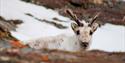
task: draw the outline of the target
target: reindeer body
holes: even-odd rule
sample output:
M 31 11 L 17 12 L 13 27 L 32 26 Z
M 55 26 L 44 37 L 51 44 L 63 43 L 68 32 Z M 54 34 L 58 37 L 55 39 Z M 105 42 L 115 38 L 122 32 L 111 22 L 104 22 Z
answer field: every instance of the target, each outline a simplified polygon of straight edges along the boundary
M 60 34 L 62 35 L 52 36 L 47 37 L 43 37 L 36 39 L 30 40 L 28 41 L 28 45 L 32 48 L 37 49 L 41 49 L 45 48 L 52 49 L 57 49 L 71 51 L 76 51 L 81 50 L 81 48 L 77 38 L 75 35 L 69 36 L 65 34 Z

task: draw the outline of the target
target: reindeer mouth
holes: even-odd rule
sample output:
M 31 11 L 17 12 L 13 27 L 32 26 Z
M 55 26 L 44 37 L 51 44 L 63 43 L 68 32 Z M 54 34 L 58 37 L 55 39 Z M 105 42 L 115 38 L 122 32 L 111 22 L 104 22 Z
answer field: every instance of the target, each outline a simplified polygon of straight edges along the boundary
M 87 43 L 89 42 L 80 42 L 80 44 L 85 50 L 87 48 L 89 44 Z

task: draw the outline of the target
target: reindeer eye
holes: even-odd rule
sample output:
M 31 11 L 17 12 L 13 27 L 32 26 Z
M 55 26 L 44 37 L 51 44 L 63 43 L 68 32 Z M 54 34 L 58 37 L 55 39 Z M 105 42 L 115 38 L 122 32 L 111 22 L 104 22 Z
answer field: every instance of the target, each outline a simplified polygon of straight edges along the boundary
M 90 31 L 90 35 L 94 34 L 92 33 L 94 32 Z
M 80 33 L 79 29 L 78 31 L 77 29 L 76 34 L 79 35 Z

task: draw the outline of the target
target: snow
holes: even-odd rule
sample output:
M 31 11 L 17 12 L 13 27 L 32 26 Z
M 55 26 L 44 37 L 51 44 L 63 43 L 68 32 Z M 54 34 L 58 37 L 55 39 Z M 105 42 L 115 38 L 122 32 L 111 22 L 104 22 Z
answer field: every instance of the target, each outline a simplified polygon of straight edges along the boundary
M 125 51 L 125 27 L 123 26 L 118 26 L 110 24 L 106 24 L 106 25 L 98 29 L 97 30 L 94 34 L 92 40 L 92 42 L 90 46 L 90 49 L 97 49 L 109 51 Z
M 33 4 L 23 2 L 19 0 L 0 0 L 0 16 L 1 16 L 8 20 L 11 19 L 18 19 L 23 21 L 24 23 L 18 26 L 17 31 L 11 31 L 12 35 L 19 39 L 20 40 L 24 42 L 28 41 L 26 40 L 42 37 L 53 36 L 58 35 L 64 33 L 68 35 L 73 35 L 73 31 L 70 28 L 70 25 L 71 20 L 69 18 L 59 15 L 58 12 L 50 9 L 48 9 L 42 6 L 38 6 Z M 125 53 L 125 27 L 123 26 L 118 26 L 109 24 L 105 24 L 107 25 L 103 26 L 96 31 L 93 36 L 91 45 L 90 46 L 90 50 L 93 49 L 97 49 L 109 51 L 124 51 Z M 53 17 L 54 19 L 55 17 L 63 21 L 68 21 L 66 22 L 59 22 L 62 24 L 67 26 L 68 27 L 69 27 L 68 29 L 59 29 L 53 26 L 43 22 L 41 22 L 37 20 L 30 16 L 26 15 L 26 13 L 27 13 L 31 14 L 37 18 L 41 19 L 45 19 L 49 21 L 53 21 Z

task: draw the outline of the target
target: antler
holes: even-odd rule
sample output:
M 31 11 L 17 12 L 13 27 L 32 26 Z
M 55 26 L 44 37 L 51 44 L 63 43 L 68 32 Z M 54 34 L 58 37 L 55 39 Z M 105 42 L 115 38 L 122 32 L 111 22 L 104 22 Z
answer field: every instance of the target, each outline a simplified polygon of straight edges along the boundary
M 79 25 L 77 26 L 82 26 L 84 24 L 80 23 L 80 21 L 74 13 L 73 15 L 73 12 L 69 9 L 66 10 L 66 12 L 74 19 L 72 20 L 76 20 L 74 21 Z
M 98 12 L 94 17 L 94 19 L 93 17 L 90 21 L 90 26 L 95 22 L 97 18 L 100 14 L 102 12 Z

